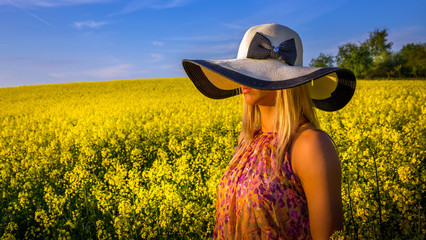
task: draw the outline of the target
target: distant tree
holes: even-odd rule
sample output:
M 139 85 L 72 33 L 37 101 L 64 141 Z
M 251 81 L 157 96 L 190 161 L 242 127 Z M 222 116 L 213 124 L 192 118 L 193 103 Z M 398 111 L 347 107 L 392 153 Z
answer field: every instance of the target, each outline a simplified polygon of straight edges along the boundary
M 348 43 L 338 47 L 339 50 L 336 56 L 336 62 L 338 67 L 345 68 L 352 70 L 357 77 L 362 78 L 369 78 L 370 71 L 372 66 L 373 60 L 372 56 L 367 46 L 362 44 L 359 46 L 353 43 Z
M 426 43 L 422 43 L 418 44 L 411 43 L 403 46 L 399 53 L 401 54 L 402 59 L 404 63 L 403 70 L 404 75 L 408 77 L 416 77 L 414 78 L 422 77 L 426 77 Z
M 361 44 L 366 47 L 367 47 L 371 54 L 373 60 L 373 64 L 371 65 L 370 72 L 370 77 L 388 77 L 393 74 L 394 68 L 398 65 L 390 65 L 395 63 L 396 58 L 395 54 L 391 56 L 391 48 L 393 44 L 392 42 L 388 42 L 388 34 L 387 29 L 378 30 L 380 29 L 376 29 L 369 33 L 369 37 L 366 41 Z
M 404 62 L 402 55 L 398 52 L 392 52 L 388 54 L 379 62 L 376 62 L 373 67 L 373 69 L 371 73 L 371 77 L 376 78 L 385 77 L 389 78 L 396 77 L 400 78 L 403 77 L 403 71 L 402 73 Z
M 367 46 L 373 56 L 382 56 L 383 54 L 387 55 L 390 54 L 393 43 L 392 42 L 388 42 L 388 38 L 387 40 L 388 34 L 387 29 L 381 29 L 383 30 L 376 29 L 372 32 L 369 32 L 369 38 L 362 44 Z
M 335 57 L 321 53 L 318 58 L 311 59 L 310 66 L 319 67 L 332 67 L 335 62 L 338 67 L 351 69 L 358 78 L 389 78 L 396 77 L 401 78 L 403 77 L 426 78 L 426 43 L 411 43 L 406 45 L 398 52 L 392 52 L 391 49 L 393 43 L 388 41 L 388 33 L 387 29 L 376 29 L 369 33 L 369 38 L 363 42 L 358 43 L 348 43 L 337 47 L 339 50 Z
M 332 67 L 334 63 L 334 56 L 330 55 L 325 55 L 327 54 L 320 53 L 319 57 L 311 59 L 309 66 L 316 67 Z

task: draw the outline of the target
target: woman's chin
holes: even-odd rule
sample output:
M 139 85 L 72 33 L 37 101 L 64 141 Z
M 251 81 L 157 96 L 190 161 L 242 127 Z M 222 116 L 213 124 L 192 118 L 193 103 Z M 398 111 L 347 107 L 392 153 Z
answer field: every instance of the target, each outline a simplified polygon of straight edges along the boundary
M 254 99 L 250 96 L 249 95 L 247 92 L 245 95 L 244 93 L 244 100 L 246 104 L 252 105 L 256 105 L 256 101 L 257 103 L 256 99 Z
M 272 100 L 268 99 L 264 99 L 253 96 L 250 96 L 244 95 L 244 98 L 245 104 L 251 105 L 268 106 L 275 106 L 275 99 Z

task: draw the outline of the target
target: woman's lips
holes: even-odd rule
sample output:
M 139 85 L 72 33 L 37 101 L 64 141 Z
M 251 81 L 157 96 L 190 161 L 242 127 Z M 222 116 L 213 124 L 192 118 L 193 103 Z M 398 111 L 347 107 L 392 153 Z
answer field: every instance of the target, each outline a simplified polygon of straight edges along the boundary
M 242 87 L 242 92 L 243 94 L 248 92 L 252 90 L 252 89 L 248 87 L 242 86 L 241 89 Z

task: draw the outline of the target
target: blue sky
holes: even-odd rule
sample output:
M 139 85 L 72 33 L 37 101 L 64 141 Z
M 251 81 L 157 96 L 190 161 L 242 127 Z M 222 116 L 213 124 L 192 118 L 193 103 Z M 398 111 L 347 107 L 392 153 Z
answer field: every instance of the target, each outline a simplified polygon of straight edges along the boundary
M 399 51 L 404 44 L 426 42 L 426 1 L 421 0 L 387 1 L 342 0 L 330 1 L 316 0 L 306 1 L 228 0 L 143 0 L 135 1 L 105 0 L 0 0 L 0 87 L 71 82 L 83 82 L 140 78 L 162 78 L 186 76 L 181 66 L 181 59 L 225 59 L 236 58 L 239 44 L 246 30 L 251 26 L 267 23 L 277 23 L 288 26 L 300 34 L 304 48 L 304 66 L 308 65 L 311 59 L 318 56 L 320 52 L 328 54 L 336 54 L 340 45 L 350 42 L 363 41 L 368 38 L 368 32 L 378 28 L 387 28 L 389 33 L 389 41 L 393 42 L 392 51 Z

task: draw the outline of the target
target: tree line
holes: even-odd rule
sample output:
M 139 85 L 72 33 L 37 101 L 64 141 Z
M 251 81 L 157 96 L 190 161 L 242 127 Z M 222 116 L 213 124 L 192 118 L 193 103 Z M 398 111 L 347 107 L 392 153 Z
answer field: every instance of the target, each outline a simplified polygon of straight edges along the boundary
M 376 29 L 369 33 L 369 38 L 363 42 L 355 43 L 347 43 L 338 47 L 338 52 L 335 56 L 322 53 L 319 54 L 318 58 L 313 58 L 309 65 L 316 67 L 331 67 L 335 66 L 352 70 L 357 78 L 371 79 L 380 78 L 426 78 L 426 43 L 410 43 L 403 46 L 401 50 L 397 52 L 391 51 L 393 43 L 388 41 L 388 29 Z

